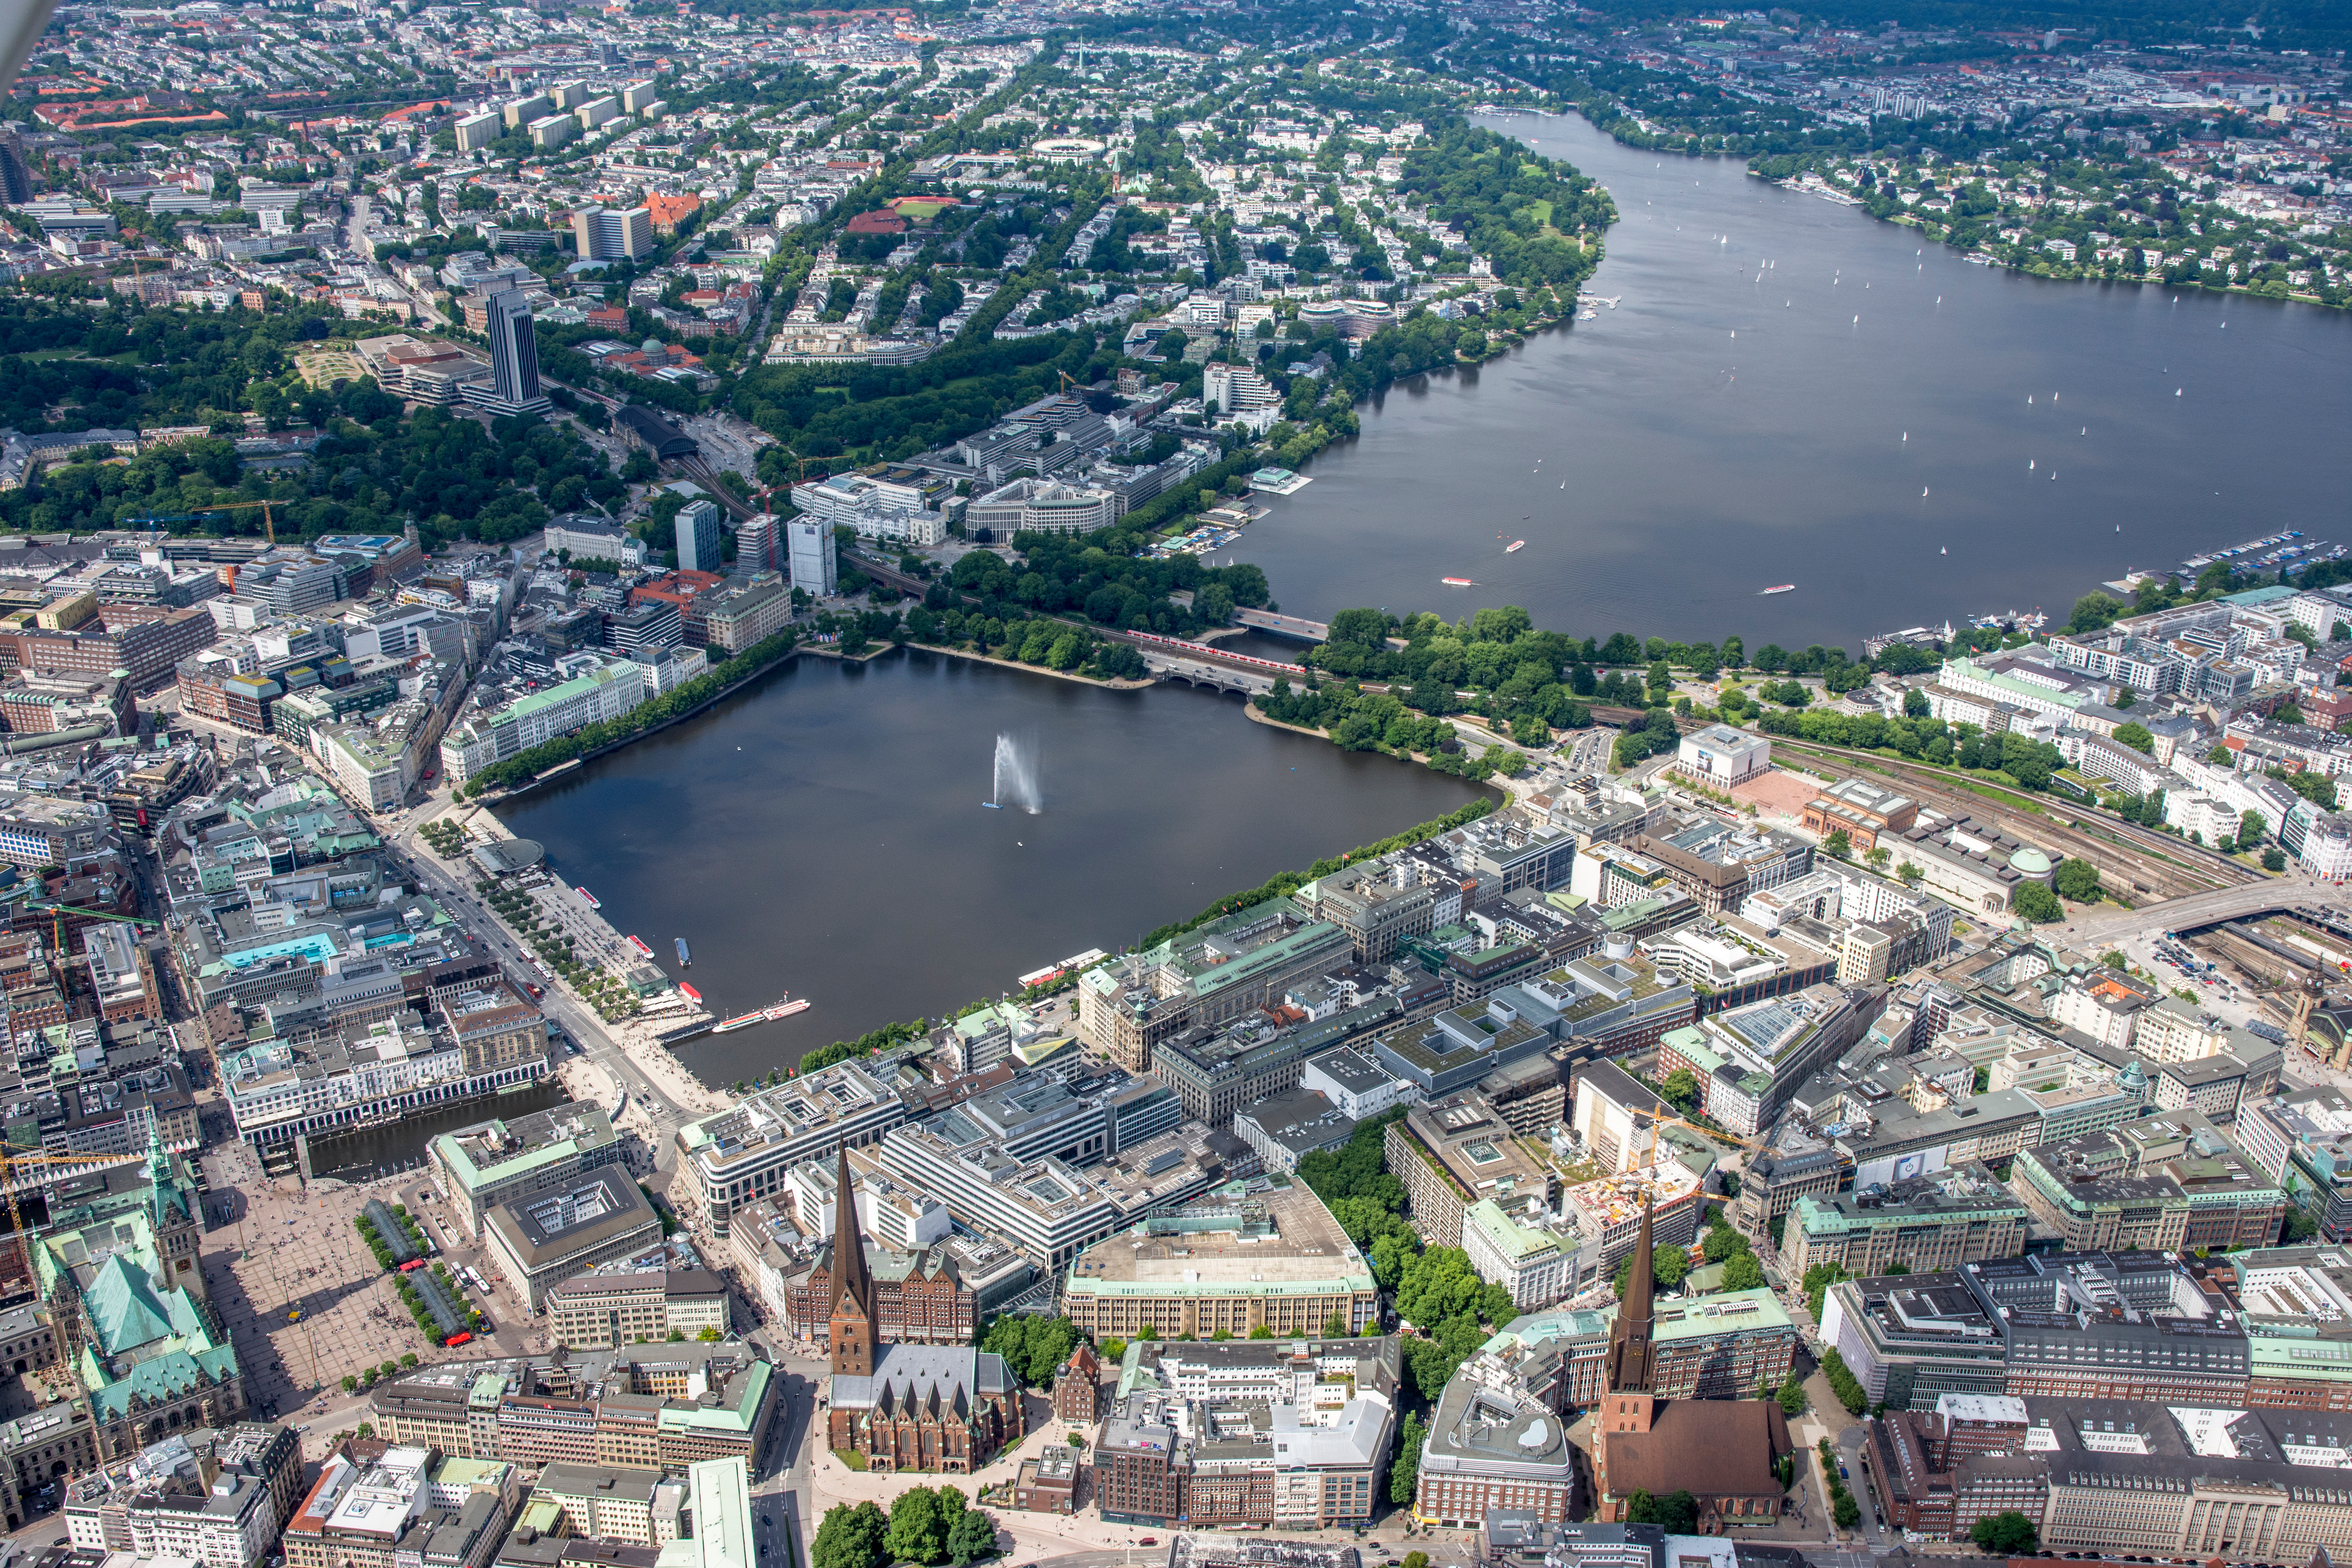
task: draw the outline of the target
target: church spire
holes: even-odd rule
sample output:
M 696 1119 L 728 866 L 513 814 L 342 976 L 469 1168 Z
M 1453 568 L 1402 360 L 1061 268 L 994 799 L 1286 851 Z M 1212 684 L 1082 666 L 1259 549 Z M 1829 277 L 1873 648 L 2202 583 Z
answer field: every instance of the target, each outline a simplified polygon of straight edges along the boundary
M 1652 1391 L 1654 1365 L 1653 1339 L 1654 1330 L 1652 1201 L 1645 1194 L 1635 1250 L 1633 1256 L 1626 1289 L 1612 1327 L 1603 1371 L 1609 1392 L 1646 1394 Z
M 831 1260 L 832 1285 L 829 1316 L 829 1343 L 832 1369 L 837 1374 L 866 1376 L 872 1374 L 875 1352 L 874 1293 L 856 1210 L 856 1190 L 844 1142 L 838 1152 L 835 1193 L 836 1215 Z
M 149 1136 L 147 1162 L 150 1177 L 150 1205 L 152 1222 L 159 1233 L 172 1223 L 171 1211 L 175 1207 L 184 1208 L 184 1199 L 172 1173 L 170 1155 L 161 1137 L 160 1121 L 150 1106 L 148 1110 Z

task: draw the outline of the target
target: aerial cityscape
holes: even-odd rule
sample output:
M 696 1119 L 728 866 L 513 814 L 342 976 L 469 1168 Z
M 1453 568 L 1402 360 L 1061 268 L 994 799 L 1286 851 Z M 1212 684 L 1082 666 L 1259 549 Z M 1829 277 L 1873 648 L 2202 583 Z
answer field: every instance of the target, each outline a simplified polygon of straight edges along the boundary
M 2339 453 L 2352 409 L 2352 28 L 2318 5 L 2234 17 L 2140 1 L 1748 10 L 1517 0 L 963 0 L 835 11 L 781 1 L 41 0 L 0 23 L 0 1568 L 1900 1568 L 1916 1559 L 2328 1568 L 2352 1532 L 2352 566 Z

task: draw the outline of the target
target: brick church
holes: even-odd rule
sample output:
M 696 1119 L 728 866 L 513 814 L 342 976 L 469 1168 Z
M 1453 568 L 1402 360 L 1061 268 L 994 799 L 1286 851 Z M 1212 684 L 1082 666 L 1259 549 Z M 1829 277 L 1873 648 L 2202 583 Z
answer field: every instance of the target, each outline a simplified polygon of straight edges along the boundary
M 1657 1395 L 1652 1217 L 1645 1203 L 1625 1295 L 1612 1325 L 1591 1441 L 1598 1521 L 1621 1523 L 1637 1492 L 1657 1500 L 1681 1489 L 1693 1495 L 1702 1532 L 1718 1533 L 1729 1525 L 1767 1524 L 1780 1517 L 1785 1497 L 1778 1465 L 1792 1446 L 1783 1413 L 1776 1400 L 1670 1400 Z
M 876 1282 L 866 1262 L 854 1202 L 837 1202 L 828 1321 L 830 1447 L 863 1454 L 871 1470 L 973 1473 L 1024 1432 L 1021 1389 L 1002 1356 L 961 1345 L 881 1342 Z M 835 1191 L 844 1194 L 854 1193 L 845 1147 L 840 1156 Z

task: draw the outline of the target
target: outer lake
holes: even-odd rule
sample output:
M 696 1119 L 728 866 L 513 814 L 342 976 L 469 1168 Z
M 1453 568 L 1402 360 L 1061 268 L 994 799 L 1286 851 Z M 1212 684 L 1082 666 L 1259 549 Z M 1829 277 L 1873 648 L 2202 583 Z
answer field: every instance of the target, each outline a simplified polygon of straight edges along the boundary
M 1981 613 L 2064 607 L 2103 580 L 2290 528 L 2352 543 L 2343 508 L 2342 433 L 2352 421 L 2352 318 L 2325 309 L 2139 287 L 2049 282 L 1971 264 L 1897 226 L 1750 177 L 1738 161 L 1671 159 L 1620 147 L 1580 120 L 1511 114 L 1485 121 L 1601 179 L 1622 212 L 1591 290 L 1621 302 L 1478 369 L 1398 386 L 1363 415 L 1363 434 L 1310 462 L 1315 482 L 1244 533 L 1230 554 L 1263 565 L 1284 610 L 1319 618 L 1351 605 L 1461 614 L 1482 605 L 1519 604 L 1550 629 L 1803 646 Z M 1443 588 L 1440 576 L 1473 577 L 1475 589 Z
M 687 977 L 723 1016 L 767 1004 L 787 990 L 815 1004 L 795 1018 L 687 1043 L 679 1054 L 708 1082 L 727 1083 L 791 1063 L 804 1050 L 899 1019 L 931 1016 L 1013 988 L 1016 976 L 1091 947 L 1114 949 L 1268 877 L 1449 813 L 1484 793 L 1466 782 L 1247 721 L 1238 700 L 1180 686 L 1124 693 L 910 649 L 861 666 L 803 658 L 711 712 L 587 764 L 499 813 L 516 833 L 545 844 L 555 873 L 589 887 L 620 931 L 640 935 L 675 977 L 674 937 L 687 937 L 695 961 Z M 984 810 L 998 734 L 1019 735 L 1039 759 L 1043 813 Z

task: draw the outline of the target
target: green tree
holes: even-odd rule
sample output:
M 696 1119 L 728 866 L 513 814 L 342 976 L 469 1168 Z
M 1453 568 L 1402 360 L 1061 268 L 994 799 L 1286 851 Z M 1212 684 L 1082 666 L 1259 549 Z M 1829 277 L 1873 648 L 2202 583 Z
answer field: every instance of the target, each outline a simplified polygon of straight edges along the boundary
M 1425 1427 L 1419 1415 L 1408 1415 L 1400 1429 L 1398 1454 L 1391 1468 L 1389 1481 L 1389 1500 L 1394 1504 L 1411 1503 L 1414 1495 L 1422 1450 L 1426 1436 Z
M 1688 1113 L 1697 1102 L 1698 1084 L 1693 1070 L 1687 1067 L 1679 1067 L 1668 1075 L 1660 1087 L 1661 1096 L 1681 1111 Z
M 1349 1336 L 1349 1329 L 1346 1321 L 1340 1314 L 1335 1313 L 1328 1317 L 1323 1326 L 1323 1333 L 1328 1338 L 1343 1338 Z M 1252 1330 L 1254 1337 L 1257 1331 Z
M 1829 1287 L 1849 1277 L 1841 1266 L 1833 1263 L 1821 1263 L 1810 1267 L 1802 1277 L 1800 1288 L 1807 1300 L 1809 1310 L 1816 1324 L 1821 1321 L 1822 1298 Z
M 1842 827 L 1834 829 L 1829 834 L 1822 846 L 1825 852 L 1834 858 L 1841 859 L 1850 858 L 1852 851 L 1851 838 L 1847 831 Z
M 946 1540 L 949 1562 L 959 1566 L 995 1554 L 998 1549 L 995 1526 L 990 1516 L 982 1510 L 966 1507 L 961 1491 L 951 1486 L 942 1486 L 937 1489 L 950 1516 Z M 953 1504 L 946 1503 L 950 1493 L 954 1497 Z
M 810 1568 L 880 1568 L 890 1530 L 889 1520 L 875 1503 L 868 1501 L 854 1505 L 837 1505 L 827 1510 L 810 1550 Z
M 1663 1531 L 1670 1534 L 1690 1534 L 1696 1532 L 1698 1524 L 1697 1507 L 1693 1494 L 1686 1489 L 1678 1489 L 1656 1500 L 1656 1521 Z
M 1630 1523 L 1657 1523 L 1658 1510 L 1656 1499 L 1646 1490 L 1637 1488 L 1628 1497 L 1625 1507 L 1624 1521 Z
M 2283 873 L 2286 868 L 2286 859 L 2283 851 L 2275 846 L 2264 847 L 2262 854 L 2261 862 L 2266 871 L 2273 873 Z
M 2266 821 L 2259 812 L 2249 810 L 2242 814 L 2237 842 L 2242 849 L 2250 848 L 2261 842 L 2267 829 Z
M 1978 1518 L 1970 1528 L 1970 1540 L 1993 1555 L 2012 1557 L 2031 1555 L 2038 1549 L 2037 1527 L 2029 1516 L 2018 1510 L 2005 1510 L 1996 1515 Z
M 899 1495 L 890 1508 L 885 1547 L 895 1562 L 922 1564 L 937 1563 L 945 1554 L 947 1531 L 937 1495 L 931 1489 L 917 1486 Z
M 2116 741 L 2144 754 L 2153 755 L 2154 739 L 2151 732 L 2144 726 L 2136 721 L 2128 721 L 2116 727 L 2113 734 Z
M 2123 603 L 2107 595 L 2095 592 L 2080 597 L 2074 604 L 2067 630 L 2079 634 L 2101 629 L 2112 624 L 2126 608 Z
M 2034 923 L 2050 923 L 2064 919 L 2064 910 L 2056 895 L 2047 887 L 2037 881 L 2027 881 L 2021 884 L 2012 900 L 2012 910 L 2024 919 Z
M 2067 858 L 2060 862 L 2053 874 L 2054 889 L 2063 897 L 2078 902 L 2095 902 L 2101 895 L 2100 873 L 2095 864 L 2082 858 Z
M 979 1347 L 1003 1356 L 1013 1373 L 1031 1387 L 1049 1386 L 1081 1337 L 1067 1319 L 1010 1315 L 992 1322 Z
M 1832 1517 L 1837 1528 L 1851 1529 L 1860 1521 L 1860 1507 L 1850 1491 L 1841 1491 L 1832 1501 Z
M 1803 1413 L 1808 1404 L 1802 1379 L 1792 1367 L 1779 1389 L 1777 1398 L 1786 1417 L 1792 1420 Z
M 1762 1265 L 1751 1251 L 1735 1256 L 1725 1264 L 1721 1284 L 1726 1290 L 1746 1290 L 1762 1288 L 1766 1283 Z

